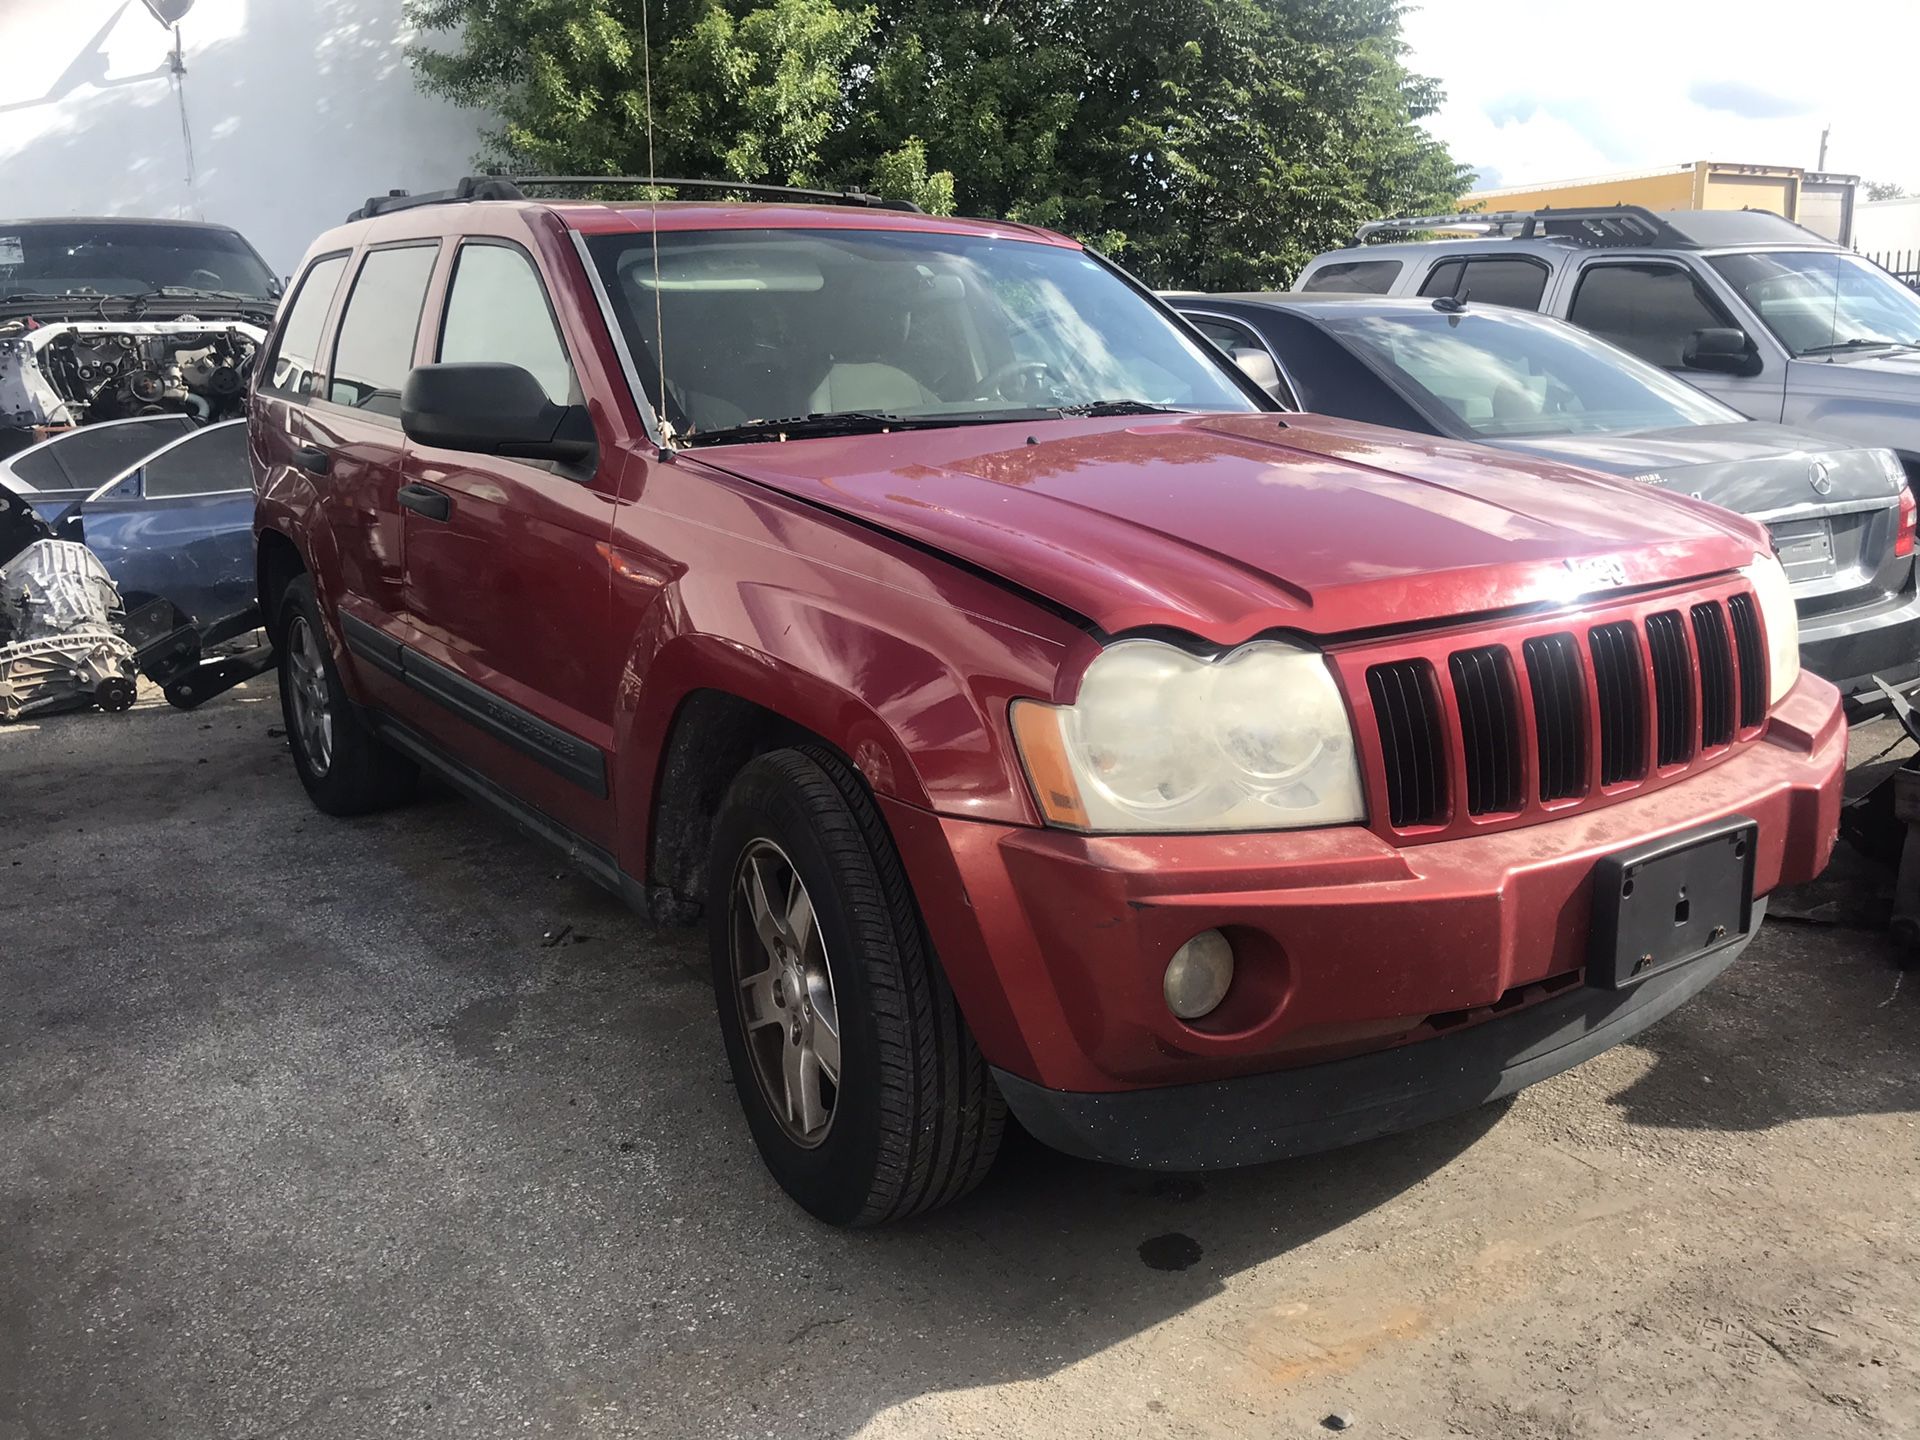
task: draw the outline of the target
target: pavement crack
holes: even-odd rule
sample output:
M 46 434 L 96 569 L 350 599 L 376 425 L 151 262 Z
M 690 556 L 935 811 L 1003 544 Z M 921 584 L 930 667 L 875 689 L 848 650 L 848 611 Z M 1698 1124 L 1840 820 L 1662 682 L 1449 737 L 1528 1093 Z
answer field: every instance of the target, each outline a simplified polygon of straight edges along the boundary
M 820 1329 L 844 1323 L 849 1317 L 844 1316 L 832 1318 L 817 1320 L 802 1327 L 786 1338 L 785 1344 L 792 1345 L 809 1334 Z

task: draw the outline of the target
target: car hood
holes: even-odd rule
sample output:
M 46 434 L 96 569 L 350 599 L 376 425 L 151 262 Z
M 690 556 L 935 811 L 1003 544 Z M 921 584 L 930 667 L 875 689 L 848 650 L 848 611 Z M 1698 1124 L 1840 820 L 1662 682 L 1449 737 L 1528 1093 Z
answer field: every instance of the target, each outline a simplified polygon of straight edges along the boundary
M 720 447 L 692 452 L 691 459 L 846 515 L 986 571 L 1083 616 L 1108 633 L 1168 625 L 1226 645 L 1275 627 L 1325 635 L 1571 600 L 1588 592 L 1690 579 L 1744 565 L 1765 543 L 1763 531 L 1736 516 L 1634 483 L 1475 446 L 1314 416 L 1264 414 L 996 425 Z
M 1774 516 L 1799 510 L 1869 501 L 1896 504 L 1898 487 L 1875 450 L 1761 421 L 1600 435 L 1573 435 L 1497 442 L 1501 448 L 1622 475 L 1750 515 Z

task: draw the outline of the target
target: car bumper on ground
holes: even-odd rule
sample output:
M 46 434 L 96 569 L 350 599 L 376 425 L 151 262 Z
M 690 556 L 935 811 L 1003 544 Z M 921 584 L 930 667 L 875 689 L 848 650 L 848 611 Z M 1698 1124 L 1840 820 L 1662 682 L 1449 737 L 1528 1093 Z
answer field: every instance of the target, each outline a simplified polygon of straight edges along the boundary
M 1889 706 L 1875 679 L 1882 679 L 1895 689 L 1902 689 L 1920 679 L 1920 593 L 1909 593 L 1885 604 L 1826 617 L 1803 616 L 1801 630 L 1802 668 L 1830 680 L 1845 698 L 1848 714 L 1856 720 L 1883 712 Z
M 1776 709 L 1765 738 L 1718 766 L 1661 791 L 1541 824 L 1426 845 L 1394 846 L 1360 826 L 1285 834 L 1101 837 L 973 822 L 885 804 L 932 939 L 962 1007 L 1017 1117 L 1059 1148 L 1138 1165 L 1176 1167 L 1245 1163 L 1376 1135 L 1510 1092 L 1578 1062 L 1652 1023 L 1732 961 L 1734 945 L 1618 992 L 1583 984 L 1590 932 L 1592 871 L 1601 858 L 1736 815 L 1755 821 L 1754 895 L 1811 878 L 1826 865 L 1837 829 L 1847 732 L 1834 689 L 1810 675 Z M 1235 982 L 1217 1011 L 1190 1024 L 1169 1013 L 1162 989 L 1166 964 L 1179 945 L 1208 928 L 1227 934 L 1236 954 Z

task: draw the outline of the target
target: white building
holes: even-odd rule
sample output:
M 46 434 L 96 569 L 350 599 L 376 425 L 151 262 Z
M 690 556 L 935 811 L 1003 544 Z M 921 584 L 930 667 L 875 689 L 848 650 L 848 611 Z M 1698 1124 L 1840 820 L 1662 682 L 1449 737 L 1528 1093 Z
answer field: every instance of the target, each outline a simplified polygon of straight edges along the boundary
M 185 75 L 172 74 L 173 37 L 139 0 L 0 0 L 0 217 L 117 214 L 213 220 L 240 228 L 283 275 L 292 269 L 312 238 L 367 198 L 392 188 L 437 189 L 470 172 L 479 141 L 477 116 L 421 95 L 405 62 L 401 0 L 197 0 L 180 24 Z
M 1862 253 L 1873 255 L 1906 255 L 1920 259 L 1920 196 L 1894 200 L 1863 203 L 1857 207 L 1854 247 Z

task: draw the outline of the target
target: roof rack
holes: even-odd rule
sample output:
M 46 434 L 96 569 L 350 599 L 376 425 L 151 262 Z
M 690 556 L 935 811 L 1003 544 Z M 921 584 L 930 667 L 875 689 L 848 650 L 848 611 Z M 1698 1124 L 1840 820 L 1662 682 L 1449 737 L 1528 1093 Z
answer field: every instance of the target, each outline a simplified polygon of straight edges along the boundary
M 1388 218 L 1363 224 L 1356 233 L 1354 244 L 1363 246 L 1380 235 L 1469 229 L 1490 237 L 1517 238 L 1551 238 L 1594 247 L 1652 245 L 1675 249 L 1697 249 L 1699 245 L 1659 216 L 1641 206 L 1626 204 L 1602 207 L 1543 208 L 1532 211 L 1513 211 Z
M 529 197 L 526 190 L 560 188 L 581 191 L 611 186 L 706 190 L 741 193 L 753 197 L 783 198 L 918 213 L 922 208 L 907 200 L 892 200 L 854 189 L 837 190 L 815 189 L 730 180 L 619 175 L 603 176 L 514 175 L 493 173 L 463 178 L 453 189 L 414 195 L 399 189 L 369 200 L 346 218 L 350 222 L 417 207 L 488 200 L 524 200 L 532 198 L 583 198 L 575 196 Z

